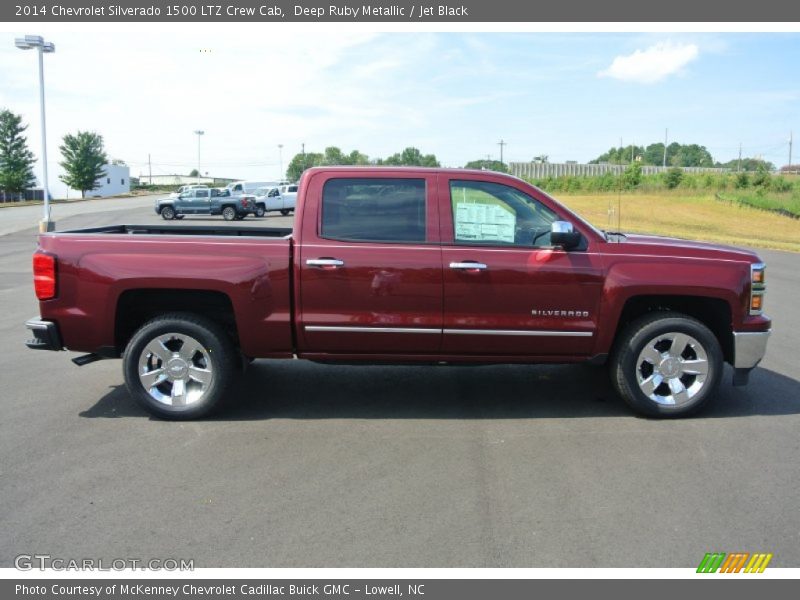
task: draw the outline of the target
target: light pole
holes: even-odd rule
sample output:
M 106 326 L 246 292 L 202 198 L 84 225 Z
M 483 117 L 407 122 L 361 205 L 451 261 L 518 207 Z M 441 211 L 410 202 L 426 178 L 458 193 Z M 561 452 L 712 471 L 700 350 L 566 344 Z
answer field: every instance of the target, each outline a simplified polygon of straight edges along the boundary
M 279 176 L 279 183 L 283 183 L 283 179 L 282 156 L 282 152 L 283 144 L 278 144 L 279 154 L 279 170 L 280 168 Z
M 42 147 L 43 186 L 44 192 L 43 217 L 39 227 L 40 232 L 54 231 L 55 223 L 50 218 L 50 203 L 47 166 L 46 137 L 45 106 L 43 66 L 43 53 L 54 53 L 55 47 L 52 42 L 45 42 L 42 36 L 27 35 L 23 38 L 15 38 L 15 47 L 23 50 L 38 49 L 39 80 L 41 123 Z
M 195 130 L 194 132 L 198 137 L 198 153 L 197 176 L 197 183 L 200 184 L 201 170 L 201 137 L 205 132 L 202 130 Z

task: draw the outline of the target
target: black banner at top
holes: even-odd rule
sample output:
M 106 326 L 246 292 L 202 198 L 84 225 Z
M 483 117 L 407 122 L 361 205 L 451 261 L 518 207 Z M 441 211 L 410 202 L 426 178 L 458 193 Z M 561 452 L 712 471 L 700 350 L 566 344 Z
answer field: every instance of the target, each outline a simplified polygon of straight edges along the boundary
M 668 2 L 647 2 L 640 0 L 573 0 L 562 2 L 527 0 L 464 0 L 457 2 L 386 0 L 334 0 L 330 2 L 314 0 L 145 0 L 6 0 L 0 4 L 0 20 L 10 22 L 175 22 L 183 21 L 210 22 L 388 22 L 398 23 L 443 22 L 735 22 L 800 22 L 800 3 L 783 0 L 726 0 L 672 0 Z

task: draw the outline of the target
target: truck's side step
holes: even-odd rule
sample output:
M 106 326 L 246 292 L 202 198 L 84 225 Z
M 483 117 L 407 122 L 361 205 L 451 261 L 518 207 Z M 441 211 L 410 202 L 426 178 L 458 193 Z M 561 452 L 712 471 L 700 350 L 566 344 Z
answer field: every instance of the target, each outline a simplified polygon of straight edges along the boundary
M 73 358 L 72 361 L 75 365 L 80 366 L 84 366 L 91 363 L 104 359 L 105 357 L 95 353 L 90 353 Z

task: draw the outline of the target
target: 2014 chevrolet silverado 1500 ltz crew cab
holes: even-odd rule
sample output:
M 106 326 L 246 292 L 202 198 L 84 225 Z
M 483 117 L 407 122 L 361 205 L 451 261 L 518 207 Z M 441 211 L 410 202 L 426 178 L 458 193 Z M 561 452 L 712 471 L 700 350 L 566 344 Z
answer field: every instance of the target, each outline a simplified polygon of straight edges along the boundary
M 764 314 L 765 266 L 753 252 L 716 245 L 642 235 L 600 232 L 542 191 L 516 178 L 486 171 L 406 168 L 321 167 L 307 170 L 301 178 L 294 229 L 125 225 L 42 234 L 32 261 L 41 316 L 26 323 L 33 333 L 29 348 L 90 352 L 73 360 L 81 365 L 99 358 L 122 357 L 125 382 L 134 399 L 160 417 L 183 419 L 204 416 L 221 403 L 246 359 L 265 357 L 333 362 L 453 364 L 576 362 L 607 363 L 615 389 L 633 409 L 650 416 L 677 416 L 692 413 L 713 396 L 727 362 L 734 367 L 734 383 L 743 384 L 764 355 L 771 322 Z

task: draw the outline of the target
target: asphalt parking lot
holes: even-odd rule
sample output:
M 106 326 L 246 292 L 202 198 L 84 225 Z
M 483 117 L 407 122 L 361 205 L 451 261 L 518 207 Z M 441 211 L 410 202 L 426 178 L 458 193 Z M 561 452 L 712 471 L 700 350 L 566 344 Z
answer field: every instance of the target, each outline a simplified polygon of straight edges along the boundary
M 24 321 L 39 312 L 31 285 L 30 258 L 36 242 L 33 227 L 0 236 L 0 376 L 3 416 L 0 420 L 0 566 L 11 567 L 16 554 L 44 553 L 63 558 L 193 558 L 197 567 L 695 567 L 708 551 L 772 552 L 772 566 L 800 566 L 800 362 L 797 357 L 800 340 L 800 255 L 760 251 L 768 266 L 767 310 L 775 324 L 767 356 L 746 388 L 732 388 L 728 371 L 716 402 L 696 418 L 660 422 L 636 417 L 614 395 L 602 369 L 585 366 L 396 367 L 323 366 L 302 362 L 256 361 L 234 391 L 238 400 L 224 413 L 208 421 L 177 423 L 155 420 L 133 403 L 124 389 L 120 361 L 104 361 L 80 368 L 70 362 L 71 353 L 32 352 L 24 348 Z M 54 207 L 59 229 L 117 223 L 156 223 L 149 198 L 112 209 L 94 210 L 91 202 L 62 219 Z M 237 226 L 289 225 L 291 216 L 232 223 Z M 220 217 L 187 217 L 181 224 L 223 222 Z

